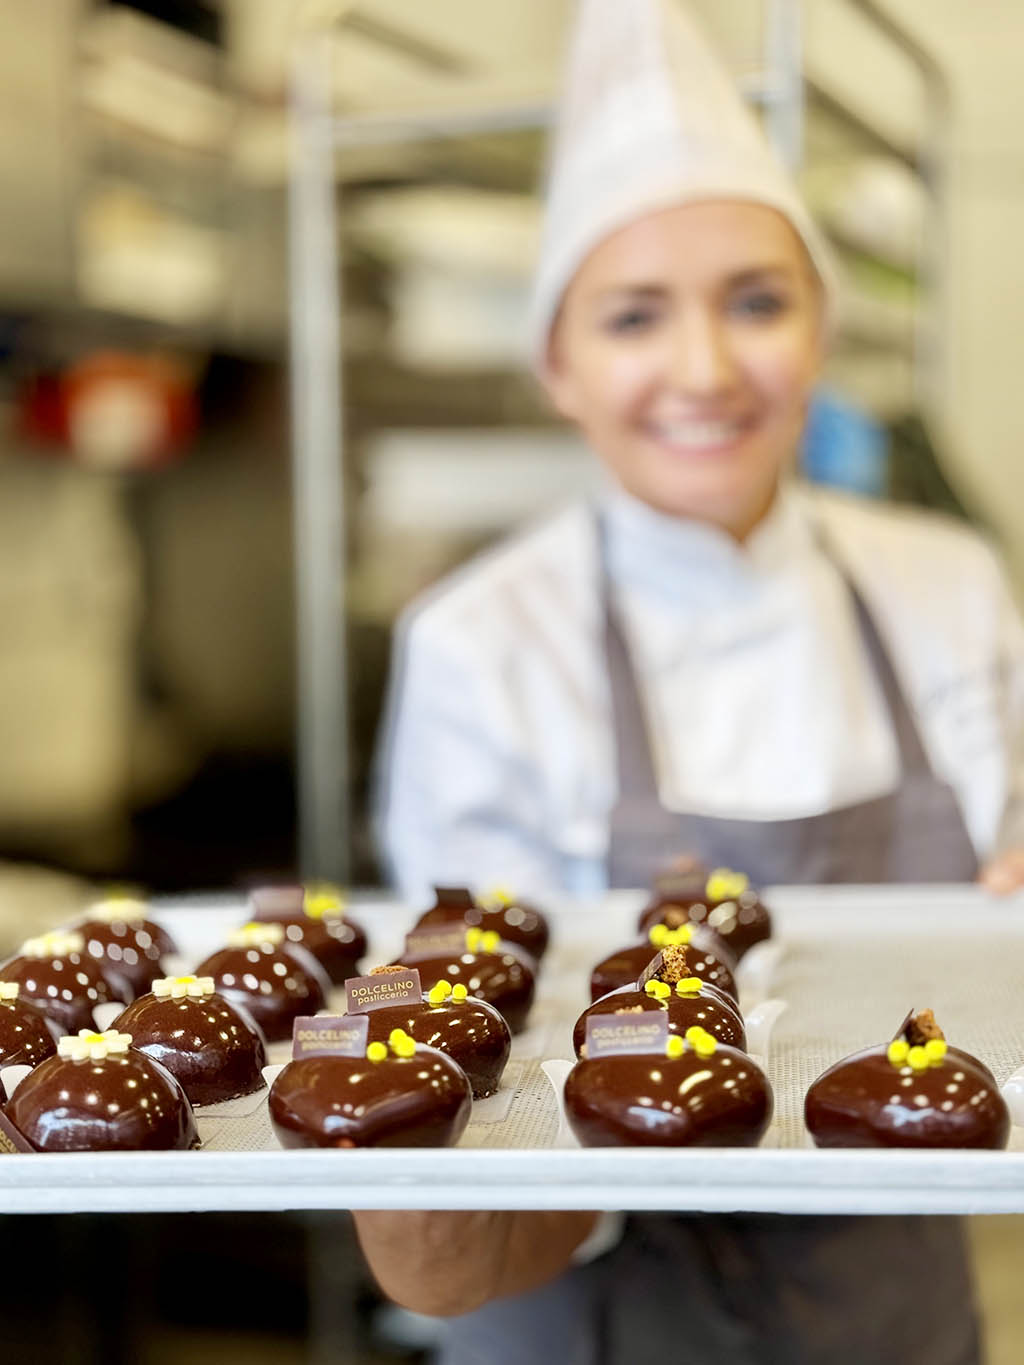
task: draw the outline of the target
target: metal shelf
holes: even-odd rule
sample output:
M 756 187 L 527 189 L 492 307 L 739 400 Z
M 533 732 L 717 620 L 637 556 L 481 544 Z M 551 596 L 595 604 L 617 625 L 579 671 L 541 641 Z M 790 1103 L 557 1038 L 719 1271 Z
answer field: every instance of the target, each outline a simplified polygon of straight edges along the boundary
M 849 127 L 868 148 L 882 155 L 895 159 L 916 174 L 921 174 L 921 155 L 920 150 L 894 139 L 874 125 L 859 112 L 853 109 L 830 91 L 818 80 L 808 76 L 804 80 L 804 86 L 809 106 L 818 108 Z

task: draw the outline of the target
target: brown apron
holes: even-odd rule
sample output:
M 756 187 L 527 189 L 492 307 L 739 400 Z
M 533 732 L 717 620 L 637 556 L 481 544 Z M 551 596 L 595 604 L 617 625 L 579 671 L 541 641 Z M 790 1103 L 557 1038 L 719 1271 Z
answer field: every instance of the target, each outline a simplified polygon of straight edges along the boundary
M 980 1354 L 962 1224 L 954 1218 L 643 1214 L 630 1216 L 622 1242 L 608 1254 L 529 1295 L 499 1301 L 450 1324 L 444 1365 L 555 1365 L 624 1365 L 650 1358 L 706 1365 L 977 1365 Z M 619 778 L 619 799 L 612 813 L 608 864 L 611 887 L 644 887 L 677 853 L 695 853 L 708 865 L 742 868 L 756 884 L 780 883 L 973 881 L 978 863 L 952 790 L 933 773 L 908 704 L 870 614 L 853 584 L 849 582 L 864 643 L 884 695 L 900 754 L 903 780 L 892 794 L 807 818 L 775 821 L 728 820 L 663 809 L 636 679 L 604 575 L 605 633 Z

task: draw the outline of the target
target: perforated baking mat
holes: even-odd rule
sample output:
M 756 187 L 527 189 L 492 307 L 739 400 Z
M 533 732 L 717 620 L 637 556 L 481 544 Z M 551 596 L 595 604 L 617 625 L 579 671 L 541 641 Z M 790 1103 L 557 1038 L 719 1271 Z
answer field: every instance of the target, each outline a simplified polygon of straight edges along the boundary
M 776 888 L 765 895 L 775 914 L 780 952 L 770 976 L 746 981 L 744 1006 L 768 995 L 786 1001 L 765 1061 L 777 1101 L 775 1120 L 762 1148 L 669 1150 L 571 1149 L 559 1144 L 559 1109 L 541 1061 L 571 1057 L 571 1024 L 588 1002 L 589 970 L 603 955 L 631 941 L 642 894 L 620 892 L 599 902 L 551 906 L 554 934 L 529 1030 L 516 1040 L 502 1093 L 479 1106 L 458 1148 L 453 1150 L 281 1151 L 273 1138 L 265 1102 L 235 1115 L 198 1112 L 203 1149 L 197 1152 L 9 1156 L 0 1161 L 0 1204 L 6 1212 L 157 1211 L 379 1207 L 410 1208 L 609 1208 L 799 1212 L 1024 1212 L 1024 1130 L 1016 1129 L 1008 1152 L 817 1151 L 808 1145 L 802 1122 L 803 1096 L 810 1081 L 840 1056 L 891 1037 L 911 1008 L 933 1007 L 949 1039 L 987 1061 L 1000 1085 L 1024 1063 L 1024 897 L 998 903 L 972 888 L 829 888 Z M 238 900 L 198 898 L 159 904 L 156 914 L 178 938 L 185 957 L 200 960 L 246 915 Z M 352 915 L 369 931 L 371 963 L 391 958 L 413 916 L 389 902 L 368 900 L 353 904 Z

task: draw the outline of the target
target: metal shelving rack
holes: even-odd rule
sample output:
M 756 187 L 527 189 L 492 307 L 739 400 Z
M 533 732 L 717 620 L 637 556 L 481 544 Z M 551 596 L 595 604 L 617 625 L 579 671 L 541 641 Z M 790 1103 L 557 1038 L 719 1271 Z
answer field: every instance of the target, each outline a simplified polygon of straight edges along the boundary
M 478 134 L 536 129 L 548 125 L 551 109 L 544 103 L 497 105 L 466 110 L 338 117 L 331 108 L 329 31 L 304 34 L 293 51 L 290 108 L 292 147 L 289 193 L 290 352 L 297 626 L 297 755 L 300 864 L 303 875 L 346 882 L 349 862 L 347 664 L 344 637 L 345 576 L 342 393 L 343 317 L 339 264 L 339 194 L 336 186 L 335 156 L 347 148 L 434 140 Z M 802 57 L 803 5 L 800 0 L 765 0 L 763 71 L 741 83 L 745 96 L 762 108 L 768 133 L 786 163 L 796 170 L 801 162 L 806 104 L 812 99 L 855 129 L 867 144 L 913 168 L 940 206 L 943 199 L 942 148 L 949 119 L 949 93 L 937 63 L 873 0 L 846 1 L 917 66 L 926 90 L 930 139 L 917 150 L 897 143 L 804 74 Z M 934 322 L 945 246 L 937 230 L 920 265 L 920 277 L 934 304 L 920 318 L 915 350 L 918 366 L 934 376 L 924 389 L 941 387 L 943 329 Z

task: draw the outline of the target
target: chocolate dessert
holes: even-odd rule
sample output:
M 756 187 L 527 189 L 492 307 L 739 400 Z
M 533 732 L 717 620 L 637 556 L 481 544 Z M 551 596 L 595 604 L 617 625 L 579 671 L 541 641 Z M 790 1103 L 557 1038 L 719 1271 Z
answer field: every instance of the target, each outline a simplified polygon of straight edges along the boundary
M 684 1036 L 691 1027 L 702 1027 L 720 1042 L 745 1050 L 746 1042 L 742 1016 L 736 1001 L 717 987 L 697 976 L 692 969 L 696 951 L 674 931 L 666 931 L 674 939 L 655 955 L 637 981 L 607 994 L 591 1005 L 576 1021 L 573 1040 L 577 1056 L 585 1055 L 584 1045 L 588 1018 L 597 1015 L 625 1015 L 660 1011 L 665 1013 L 668 1033 Z
M 522 946 L 538 964 L 546 951 L 549 940 L 549 926 L 543 914 L 534 906 L 517 898 L 506 888 L 496 888 L 475 899 L 467 889 L 435 887 L 436 904 L 419 918 L 413 930 L 462 921 L 467 926 L 497 933 L 501 940 Z
M 99 963 L 107 978 L 126 1002 L 149 990 L 152 981 L 164 974 L 163 957 L 178 950 L 167 931 L 146 917 L 146 903 L 129 897 L 112 897 L 92 904 L 82 920 L 72 927 L 83 936 L 87 952 Z
M 712 931 L 699 925 L 685 923 L 672 928 L 660 923 L 651 926 L 646 939 L 640 943 L 618 950 L 597 964 L 592 971 L 590 984 L 591 1000 L 595 1001 L 612 991 L 636 982 L 642 972 L 660 950 L 670 945 L 686 946 L 690 975 L 697 976 L 720 989 L 734 1000 L 739 997 L 733 971 L 735 962 L 724 942 Z
M 15 982 L 0 982 L 0 1068 L 13 1065 L 23 1065 L 34 1067 L 56 1053 L 56 1043 L 43 1014 L 27 1000 L 20 998 L 20 985 Z
M 332 983 L 341 984 L 349 977 L 358 974 L 360 960 L 368 950 L 365 931 L 347 916 L 344 897 L 333 888 L 314 888 L 270 886 L 254 890 L 249 897 L 252 921 L 281 923 L 284 927 L 286 941 L 300 945 L 313 955 L 327 973 Z
M 509 1026 L 496 1008 L 482 1000 L 469 997 L 466 985 L 441 979 L 423 996 L 421 1005 L 384 1006 L 368 1011 L 370 1042 L 387 1040 L 396 1028 L 403 1030 L 418 1044 L 440 1050 L 452 1058 L 469 1077 L 474 1100 L 484 1098 L 496 1092 L 509 1057 L 511 1042 Z
M 428 994 L 437 982 L 444 980 L 452 985 L 463 984 L 470 996 L 493 1005 L 503 1016 L 513 1034 L 524 1030 L 535 991 L 534 961 L 521 949 L 499 940 L 498 935 L 490 931 L 467 929 L 464 936 L 465 950 L 435 955 L 407 951 L 399 960 L 403 965 L 415 967 L 419 971 L 423 987 Z
M 6 1105 L 5 1115 L 38 1152 L 139 1150 L 179 1150 L 199 1146 L 192 1110 L 180 1085 L 164 1068 L 131 1046 L 131 1036 L 111 1031 L 97 1034 L 84 1029 L 77 1035 L 60 1038 L 57 1055 L 42 1062 L 21 1081 Z
M 770 937 L 772 932 L 770 913 L 744 875 L 718 868 L 708 878 L 702 894 L 695 895 L 663 888 L 656 890 L 654 898 L 641 914 L 638 926 L 644 933 L 659 922 L 673 928 L 685 923 L 707 925 L 720 935 L 738 961 L 754 944 Z
M 732 1002 L 714 988 L 695 978 L 680 980 L 673 988 L 662 982 L 650 981 L 642 990 L 626 987 L 606 995 L 588 1007 L 575 1023 L 572 1043 L 577 1057 L 585 1056 L 586 1020 L 593 1015 L 652 1012 L 662 1010 L 667 1012 L 669 1033 L 684 1037 L 692 1026 L 702 1027 L 719 1042 L 746 1051 L 746 1039 L 742 1018 Z
M 441 1051 L 419 1045 L 405 1032 L 395 1028 L 387 1041 L 370 1043 L 363 1058 L 334 1055 L 311 1056 L 290 1062 L 276 1078 L 269 1096 L 270 1117 L 277 1138 L 283 1147 L 330 1147 L 334 1148 L 454 1146 L 468 1123 L 472 1104 L 470 1082 L 456 1063 Z
M 0 982 L 16 982 L 20 987 L 19 999 L 34 1005 L 66 1034 L 95 1027 L 94 1005 L 116 1001 L 120 998 L 97 961 L 86 953 L 83 936 L 76 932 L 54 931 L 26 941 L 22 946 L 20 954 L 6 962 L 0 970 Z
M 133 1046 L 164 1066 L 179 1082 L 193 1106 L 202 1106 L 252 1093 L 263 1086 L 262 1069 L 268 1062 L 263 1034 L 245 1011 L 216 994 L 213 977 L 184 976 L 175 978 L 159 978 L 152 983 L 152 992 L 140 997 L 121 1014 L 112 1027 L 132 1036 Z
M 583 1146 L 756 1146 L 765 1133 L 773 1112 L 773 1096 L 766 1077 L 745 1053 L 719 1043 L 700 1027 L 689 1029 L 685 1039 L 673 1034 L 662 1051 L 592 1057 L 579 1061 L 566 1079 L 564 1097 L 568 1122 Z
M 218 994 L 250 1014 L 270 1043 L 291 1038 L 294 1018 L 314 1014 L 325 1006 L 330 989 L 330 980 L 318 962 L 301 945 L 287 942 L 284 927 L 277 923 L 251 922 L 230 935 L 227 946 L 206 958 L 195 970 L 195 976 L 212 976 Z
M 1011 1128 L 1008 1108 L 988 1068 L 974 1056 L 948 1045 L 930 1009 L 911 1015 L 892 1041 L 854 1054 L 829 1067 L 810 1087 L 805 1098 L 805 1123 L 817 1147 L 1005 1148 Z

